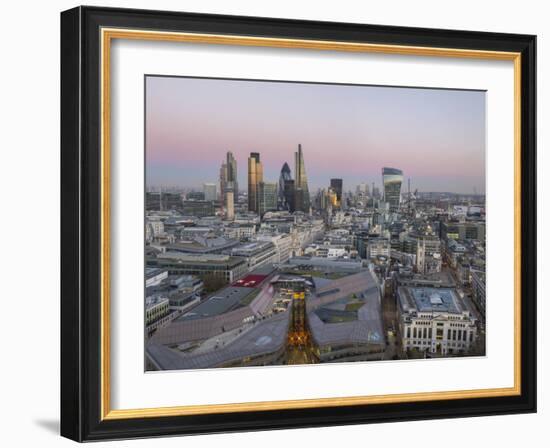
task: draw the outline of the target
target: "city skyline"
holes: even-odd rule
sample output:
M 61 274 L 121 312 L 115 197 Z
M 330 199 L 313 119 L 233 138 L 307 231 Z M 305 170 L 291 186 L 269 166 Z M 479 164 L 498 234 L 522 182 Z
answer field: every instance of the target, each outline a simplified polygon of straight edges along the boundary
M 260 152 L 264 168 L 264 179 L 277 182 L 283 163 L 291 164 L 297 144 L 301 144 L 307 157 L 308 180 L 311 191 L 328 187 L 331 178 L 342 178 L 345 192 L 363 183 L 381 185 L 380 169 L 384 166 L 398 166 L 403 170 L 405 179 L 411 178 L 411 188 L 421 191 L 444 191 L 466 194 L 485 194 L 485 92 L 386 87 L 201 79 L 189 78 L 147 77 L 146 143 L 147 185 L 189 188 L 200 188 L 204 183 L 216 182 L 219 176 L 219 168 L 228 150 L 233 153 L 237 162 L 239 185 L 247 185 L 246 162 L 251 152 Z M 328 100 L 333 111 L 318 111 L 319 104 Z M 316 133 L 314 128 L 322 123 L 327 135 Z M 235 111 L 230 107 L 238 98 L 242 104 Z M 401 132 L 388 132 L 391 121 Z M 374 127 L 378 129 L 378 134 L 369 131 Z M 297 121 L 303 125 L 301 133 Z
M 485 355 L 485 296 L 486 246 L 484 93 L 396 88 L 155 77 L 147 80 L 146 115 L 147 133 L 145 215 L 145 350 L 146 370 L 167 370 L 384 361 Z M 156 180 L 161 184 L 177 184 L 181 189 L 152 188 Z

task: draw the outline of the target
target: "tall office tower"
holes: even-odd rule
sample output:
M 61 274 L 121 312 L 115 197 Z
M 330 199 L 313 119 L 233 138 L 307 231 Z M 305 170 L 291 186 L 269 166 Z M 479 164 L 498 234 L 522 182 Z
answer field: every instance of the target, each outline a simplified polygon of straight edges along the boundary
M 277 183 L 273 182 L 265 182 L 261 181 L 258 186 L 258 214 L 262 215 L 268 211 L 272 211 L 277 209 Z
M 225 196 L 225 203 L 226 219 L 231 220 L 235 219 L 234 218 L 234 192 L 232 191 L 226 191 Z
M 329 187 L 328 189 L 320 189 L 318 196 L 318 202 L 317 206 L 318 206 L 320 210 L 333 210 L 337 201 L 336 194 L 333 189 Z
M 295 182 L 292 178 L 284 181 L 283 189 L 284 193 L 285 203 L 288 211 L 292 213 L 296 210 L 295 201 L 296 196 L 295 189 Z
M 312 205 L 315 209 L 319 210 L 323 210 L 325 207 L 325 190 L 323 189 L 318 189 L 312 201 Z
M 279 209 L 284 210 L 289 210 L 289 205 L 287 199 L 285 195 L 285 182 L 292 179 L 291 175 L 291 171 L 287 163 L 285 162 L 281 169 L 279 178 L 278 195 L 278 201 Z
M 227 167 L 227 163 L 223 162 L 220 168 L 219 180 L 220 190 L 220 199 L 222 202 L 222 204 L 224 204 L 225 198 L 225 191 L 226 189 L 228 172 Z
M 327 196 L 329 205 L 334 209 L 335 208 L 340 208 L 341 206 L 341 198 L 339 201 L 337 191 L 332 187 L 330 187 L 327 192 Z
M 294 192 L 294 206 L 295 211 L 301 211 L 305 213 L 304 203 L 305 199 L 305 197 L 303 189 L 295 187 Z
M 217 198 L 217 185 L 214 183 L 204 183 L 203 185 L 204 199 L 207 201 L 215 201 Z
M 228 185 L 228 188 L 231 188 L 233 192 L 235 197 L 238 196 L 238 192 L 237 169 L 237 162 L 233 155 L 233 153 L 229 151 L 226 156 L 226 162 L 227 170 L 226 181 Z
M 263 183 L 263 167 L 261 162 L 259 153 L 253 152 L 248 159 L 248 207 L 249 211 L 258 212 L 258 187 L 261 181 Z
M 295 185 L 296 197 L 295 204 L 296 210 L 299 210 L 308 213 L 310 208 L 310 199 L 306 172 L 301 144 L 299 143 L 297 152 L 295 152 Z
M 384 199 L 385 202 L 389 203 L 390 211 L 398 211 L 400 204 L 400 197 L 401 187 L 403 180 L 403 172 L 399 169 L 384 167 L 382 171 Z
M 407 205 L 408 211 L 410 214 L 411 206 L 411 199 L 410 182 L 411 180 L 409 176 L 408 181 L 408 186 L 407 201 Z
M 336 204 L 332 204 L 337 208 L 341 208 L 342 206 L 342 199 L 343 183 L 343 179 L 334 178 L 330 180 L 330 187 L 336 194 Z

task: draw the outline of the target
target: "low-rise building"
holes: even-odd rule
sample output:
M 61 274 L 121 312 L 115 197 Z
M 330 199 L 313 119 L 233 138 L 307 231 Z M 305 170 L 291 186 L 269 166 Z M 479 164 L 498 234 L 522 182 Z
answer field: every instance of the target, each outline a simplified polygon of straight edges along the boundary
M 331 244 L 325 243 L 323 244 L 312 244 L 307 247 L 304 251 L 304 255 L 311 255 L 315 257 L 326 258 L 350 258 L 350 253 L 346 247 L 341 245 Z
M 400 330 L 403 350 L 414 349 L 440 355 L 465 354 L 477 338 L 476 317 L 455 288 L 413 287 L 401 286 L 397 288 L 397 302 Z
M 190 239 L 182 239 L 172 244 L 166 246 L 167 251 L 195 254 L 210 254 L 221 253 L 225 250 L 229 249 L 238 245 L 239 241 L 235 239 L 230 239 L 219 236 L 205 234 L 203 237 L 198 235 Z
M 232 223 L 223 227 L 223 231 L 224 237 L 236 240 L 247 239 L 251 238 L 255 235 L 256 231 L 256 226 L 252 224 L 240 224 Z
M 167 325 L 177 314 L 176 312 L 170 312 L 169 299 L 161 297 L 154 296 L 146 298 L 145 307 L 146 335 L 148 338 L 157 330 Z
M 184 201 L 183 200 L 182 211 L 185 215 L 200 217 L 204 217 L 214 215 L 215 211 L 214 202 L 205 200 L 206 201 L 194 200 L 191 201 L 188 200 Z
M 194 275 L 181 275 L 179 276 L 174 276 L 169 279 L 169 283 L 170 287 L 187 292 L 195 293 L 196 294 L 201 292 L 204 287 L 203 281 L 198 277 Z
M 161 211 L 176 210 L 180 210 L 182 206 L 182 196 L 180 193 L 168 192 L 146 192 L 146 210 Z
M 178 252 L 165 252 L 153 257 L 147 258 L 147 265 L 153 267 L 157 267 L 165 269 L 172 275 L 177 275 L 188 274 L 200 276 L 202 279 L 205 276 L 212 276 L 217 277 L 227 283 L 232 282 L 240 278 L 249 271 L 247 261 L 244 257 L 239 257 L 223 254 L 190 254 Z
M 151 242 L 157 237 L 164 234 L 164 222 L 160 219 L 154 219 L 146 218 L 145 235 L 146 242 Z
M 370 259 L 380 256 L 390 258 L 391 248 L 389 239 L 385 238 L 369 238 L 367 242 L 366 253 L 366 257 Z
M 468 221 L 458 222 L 450 221 L 448 222 L 442 222 L 441 229 L 442 238 L 446 239 L 467 240 L 472 240 L 485 241 L 485 221 Z
M 155 268 L 145 268 L 145 275 L 146 279 L 145 284 L 146 288 L 159 285 L 163 281 L 168 278 L 168 271 L 163 269 Z
M 275 247 L 277 255 L 275 263 L 286 263 L 291 255 L 292 238 L 287 234 L 260 233 L 256 236 L 256 240 L 268 242 L 272 243 Z
M 268 264 L 276 263 L 278 258 L 278 254 L 274 244 L 268 241 L 254 241 L 235 247 L 231 249 L 230 255 L 244 258 L 247 262 L 249 271 L 253 270 Z
M 168 299 L 155 297 L 150 297 L 146 302 L 146 325 L 149 325 L 168 315 L 169 311 L 169 303 Z
M 297 268 L 304 271 L 312 270 L 311 271 L 329 272 L 340 273 L 351 273 L 363 270 L 363 266 L 362 261 L 349 259 L 337 258 L 330 259 L 328 258 L 299 256 L 288 259 L 288 267 Z

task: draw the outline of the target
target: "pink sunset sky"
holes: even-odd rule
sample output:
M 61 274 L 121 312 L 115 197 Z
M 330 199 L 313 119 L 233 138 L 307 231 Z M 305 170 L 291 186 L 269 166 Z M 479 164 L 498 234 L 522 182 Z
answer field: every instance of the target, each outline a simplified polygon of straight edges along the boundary
M 264 166 L 264 179 L 277 182 L 282 165 L 287 161 L 294 177 L 294 151 L 301 142 L 311 190 L 327 186 L 332 178 L 344 178 L 344 189 L 348 190 L 363 182 L 381 184 L 381 169 L 385 166 L 403 169 L 405 179 L 411 177 L 411 187 L 420 191 L 447 191 L 460 193 L 485 192 L 485 92 L 475 91 L 344 85 L 146 76 L 146 180 L 148 187 L 161 186 L 201 187 L 204 182 L 217 182 L 220 166 L 227 151 L 232 151 L 237 159 L 240 188 L 246 187 L 247 158 L 250 152 L 259 152 Z

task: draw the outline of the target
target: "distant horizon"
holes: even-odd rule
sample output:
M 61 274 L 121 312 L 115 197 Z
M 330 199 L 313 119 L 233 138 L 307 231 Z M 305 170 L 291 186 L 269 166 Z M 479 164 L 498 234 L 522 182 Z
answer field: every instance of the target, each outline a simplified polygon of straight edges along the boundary
M 239 187 L 244 191 L 247 185 L 247 159 L 250 152 L 259 152 L 264 166 L 264 181 L 278 182 L 281 167 L 287 162 L 294 178 L 294 154 L 300 142 L 302 146 L 310 191 L 328 187 L 332 178 L 343 178 L 345 191 L 354 191 L 359 183 L 382 188 L 382 167 L 391 167 L 403 170 L 402 194 L 407 192 L 407 180 L 411 178 L 411 191 L 485 195 L 485 91 L 427 89 L 421 88 L 344 85 L 165 77 L 146 77 L 146 186 L 202 190 L 203 183 L 218 183 L 220 168 L 228 150 L 236 156 Z
M 183 192 L 188 191 L 199 192 L 203 192 L 203 185 L 192 186 L 172 185 L 166 184 L 168 185 L 146 185 L 146 192 L 157 192 L 161 189 L 172 190 L 180 190 Z M 426 190 L 422 190 L 418 189 L 418 194 L 449 194 L 465 196 L 485 196 L 486 192 L 466 192 L 448 191 Z M 402 195 L 407 194 L 407 180 L 404 179 L 401 190 Z M 347 189 L 344 184 L 343 192 L 346 193 L 350 192 L 355 193 L 357 185 Z M 329 186 L 324 187 L 310 188 L 310 195 L 322 189 L 326 190 Z M 248 188 L 239 188 L 239 192 L 246 192 Z M 380 189 L 380 193 L 382 193 L 382 186 L 375 184 L 375 187 Z M 372 193 L 372 184 L 369 182 L 369 193 Z M 417 189 L 413 189 L 411 184 L 411 194 Z M 216 182 L 204 182 L 205 184 L 214 183 Z

